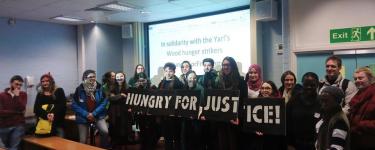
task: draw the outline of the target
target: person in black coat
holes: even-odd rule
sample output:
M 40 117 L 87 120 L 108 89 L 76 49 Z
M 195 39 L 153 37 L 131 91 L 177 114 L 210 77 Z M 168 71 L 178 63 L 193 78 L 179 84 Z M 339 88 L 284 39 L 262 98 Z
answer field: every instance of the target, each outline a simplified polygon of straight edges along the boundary
M 216 85 L 216 89 L 233 90 L 240 90 L 240 96 L 239 103 L 238 107 L 242 106 L 243 101 L 247 98 L 248 94 L 247 93 L 247 86 L 245 82 L 243 77 L 239 75 L 238 67 L 236 61 L 231 57 L 228 56 L 223 59 L 222 64 L 222 68 L 219 72 L 215 85 Z M 210 127 L 217 131 L 216 145 L 214 145 L 214 149 L 221 150 L 235 149 L 239 149 L 238 145 L 240 144 L 239 140 L 246 140 L 244 139 L 239 139 L 240 133 L 240 123 L 239 118 L 243 118 L 241 117 L 242 112 L 239 112 L 239 116 L 235 119 L 228 122 L 218 122 Z M 242 109 L 237 108 L 241 111 Z
M 45 74 L 41 76 L 40 81 L 40 86 L 41 86 L 36 97 L 35 103 L 34 106 L 34 112 L 36 117 L 38 118 L 42 118 L 44 119 L 52 122 L 52 129 L 51 134 L 45 135 L 39 135 L 42 136 L 57 135 L 61 137 L 64 137 L 64 130 L 63 130 L 66 111 L 66 99 L 64 91 L 62 88 L 56 86 L 53 77 L 49 74 Z M 42 109 L 42 106 L 46 104 L 48 104 L 50 108 L 51 109 L 47 110 Z
M 315 124 L 319 121 L 320 117 L 320 104 L 318 99 L 318 95 L 317 91 L 319 83 L 318 77 L 315 73 L 309 72 L 303 76 L 303 88 L 302 92 L 295 94 L 297 95 L 292 96 L 286 108 L 287 130 L 287 141 L 288 147 L 292 147 L 297 150 L 311 150 L 315 149 L 314 143 L 316 138 L 315 137 Z
M 162 126 L 162 132 L 165 139 L 165 149 L 168 150 L 182 149 L 181 140 L 181 128 L 182 124 L 181 119 L 176 117 L 171 116 L 169 117 L 163 117 Z M 178 89 L 182 89 L 183 88 L 183 84 L 178 78 L 175 74 L 175 70 L 176 68 L 175 64 L 171 63 L 166 63 L 163 68 L 164 70 L 164 76 L 163 80 L 159 83 L 159 89 L 170 90 Z

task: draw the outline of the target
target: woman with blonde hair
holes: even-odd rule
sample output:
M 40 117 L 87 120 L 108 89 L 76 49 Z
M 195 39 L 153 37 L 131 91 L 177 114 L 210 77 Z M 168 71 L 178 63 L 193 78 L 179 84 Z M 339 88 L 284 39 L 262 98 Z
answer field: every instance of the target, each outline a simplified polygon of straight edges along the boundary
M 349 104 L 350 104 L 349 118 L 351 130 L 351 145 L 352 149 L 356 149 L 360 150 L 365 149 L 375 149 L 375 144 L 372 139 L 375 139 L 375 83 L 375 78 L 373 72 L 367 67 L 361 67 L 355 71 L 354 76 L 355 84 L 359 90 L 356 94 L 351 100 Z

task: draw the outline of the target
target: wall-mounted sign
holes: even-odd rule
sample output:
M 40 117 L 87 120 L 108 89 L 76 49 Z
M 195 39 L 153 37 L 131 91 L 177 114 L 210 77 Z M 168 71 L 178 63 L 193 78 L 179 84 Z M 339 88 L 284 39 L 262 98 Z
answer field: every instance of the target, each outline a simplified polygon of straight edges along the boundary
M 375 41 L 375 26 L 366 26 L 364 27 L 354 27 L 350 28 L 332 29 L 330 31 L 330 43 L 334 43 L 351 42 L 370 41 Z

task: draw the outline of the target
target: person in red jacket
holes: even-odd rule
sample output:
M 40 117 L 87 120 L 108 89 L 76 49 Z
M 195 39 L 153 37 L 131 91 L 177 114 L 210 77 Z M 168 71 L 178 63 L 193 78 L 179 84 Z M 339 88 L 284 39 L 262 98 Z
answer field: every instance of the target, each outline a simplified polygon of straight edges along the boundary
M 350 103 L 350 108 L 351 106 L 349 117 L 351 129 L 351 143 L 352 149 L 360 150 L 375 149 L 375 141 L 374 143 L 375 135 L 375 79 L 374 75 L 368 67 L 363 67 L 355 70 L 354 76 L 355 84 L 359 90 L 356 94 L 352 99 Z
M 27 94 L 21 90 L 24 81 L 21 76 L 16 75 L 11 78 L 10 83 L 10 87 L 6 88 L 4 92 L 0 93 L 0 148 L 12 150 L 17 150 L 22 137 L 24 133 L 24 127 L 25 119 L 24 115 L 26 107 L 27 99 Z

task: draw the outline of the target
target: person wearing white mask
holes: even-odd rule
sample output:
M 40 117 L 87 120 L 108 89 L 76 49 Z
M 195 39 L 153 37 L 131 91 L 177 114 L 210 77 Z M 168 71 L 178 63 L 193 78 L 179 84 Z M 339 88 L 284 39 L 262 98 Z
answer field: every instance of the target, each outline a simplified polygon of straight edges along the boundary
M 122 149 L 126 147 L 126 145 L 133 143 L 135 139 L 132 130 L 132 124 L 134 123 L 133 119 L 133 115 L 130 109 L 125 107 L 125 103 L 127 95 L 128 90 L 126 80 L 126 76 L 124 72 L 119 72 L 115 74 L 115 80 L 114 89 L 110 93 L 111 96 L 109 97 L 110 105 L 108 110 L 109 122 L 109 136 L 111 137 L 112 149 Z

